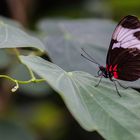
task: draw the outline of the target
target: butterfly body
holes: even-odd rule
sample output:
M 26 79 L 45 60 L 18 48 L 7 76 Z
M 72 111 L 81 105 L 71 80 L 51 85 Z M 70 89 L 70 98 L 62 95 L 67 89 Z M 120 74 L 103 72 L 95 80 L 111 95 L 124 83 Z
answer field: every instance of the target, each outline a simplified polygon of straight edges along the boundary
M 112 77 L 117 78 L 118 78 L 118 75 L 116 70 L 117 66 L 117 64 L 115 67 L 109 66 L 111 67 L 106 66 L 108 67 L 99 66 L 100 71 L 102 72 L 101 75 L 102 76 L 106 78 L 109 78 L 112 82 Z

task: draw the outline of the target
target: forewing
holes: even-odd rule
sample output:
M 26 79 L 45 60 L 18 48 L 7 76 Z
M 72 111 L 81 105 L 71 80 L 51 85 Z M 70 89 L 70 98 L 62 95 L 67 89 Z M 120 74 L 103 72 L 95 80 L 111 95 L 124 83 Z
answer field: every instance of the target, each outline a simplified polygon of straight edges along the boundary
M 122 19 L 117 26 L 112 36 L 112 38 L 108 52 L 106 62 L 108 67 L 112 67 L 111 71 L 113 71 L 113 68 L 114 66 L 115 68 L 115 71 L 117 71 L 117 78 L 122 80 L 131 81 L 137 80 L 140 76 L 140 22 L 137 17 L 129 15 Z M 116 67 L 115 66 L 118 66 Z

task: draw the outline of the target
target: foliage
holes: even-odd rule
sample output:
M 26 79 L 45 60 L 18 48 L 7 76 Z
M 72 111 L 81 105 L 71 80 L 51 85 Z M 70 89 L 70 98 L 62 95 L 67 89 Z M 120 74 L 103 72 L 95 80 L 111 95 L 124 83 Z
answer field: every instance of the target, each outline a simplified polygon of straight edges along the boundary
M 140 103 L 139 105 L 140 97 L 138 92 L 130 88 L 126 90 L 121 88 L 118 86 L 119 91 L 122 96 L 121 98 L 117 95 L 116 90 L 112 82 L 107 79 L 103 79 L 99 87 L 95 87 L 99 79 L 91 75 L 96 73 L 96 69 L 94 65 L 89 63 L 80 56 L 80 48 L 86 46 L 87 50 L 93 51 L 93 56 L 96 56 L 96 58 L 101 64 L 105 63 L 105 56 L 107 43 L 109 42 L 110 35 L 114 27 L 114 23 L 104 20 L 97 20 L 63 21 L 65 20 L 60 21 L 56 20 L 55 22 L 50 20 L 45 22 L 47 23 L 43 29 L 44 41 L 47 46 L 47 49 L 38 39 L 28 35 L 18 27 L 14 27 L 4 23 L 0 24 L 1 34 L 0 39 L 3 42 L 0 44 L 0 48 L 10 48 L 14 52 L 21 64 L 25 66 L 31 78 L 32 79 L 26 80 L 18 80 L 14 78 L 7 75 L 0 75 L 0 77 L 6 78 L 10 80 L 16 84 L 12 89 L 14 93 L 20 86 L 22 84 L 36 83 L 46 81 L 56 92 L 60 94 L 68 108 L 72 114 L 76 119 L 82 127 L 89 131 L 98 131 L 102 136 L 108 140 L 132 140 L 132 139 L 136 140 L 140 139 L 140 133 L 139 135 L 140 125 Z M 26 53 L 21 48 L 19 51 L 19 47 L 34 47 L 42 51 L 46 51 L 50 57 L 56 64 L 47 61 L 38 56 L 35 56 L 39 53 L 33 52 L 35 51 Z M 33 71 L 41 77 L 41 79 L 34 74 Z M 59 66 L 55 65 L 58 64 Z M 62 68 L 58 67 L 61 66 Z
M 5 120 L 1 120 L 0 123 L 0 138 L 4 140 L 16 140 L 14 139 L 19 140 L 26 140 L 24 139 L 29 140 L 33 140 L 35 139 L 35 135 L 33 134 L 30 133 L 32 132 L 29 132 L 25 126 L 23 128 L 23 125 L 19 124 L 18 124 L 15 122 L 13 122 Z

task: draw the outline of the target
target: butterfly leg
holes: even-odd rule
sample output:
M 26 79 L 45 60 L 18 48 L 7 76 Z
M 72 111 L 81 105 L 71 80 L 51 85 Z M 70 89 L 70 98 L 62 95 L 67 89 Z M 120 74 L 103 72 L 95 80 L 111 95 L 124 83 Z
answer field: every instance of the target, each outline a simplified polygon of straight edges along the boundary
M 100 76 L 100 80 L 99 81 L 95 86 L 96 87 L 98 87 L 100 83 L 103 76 L 104 75 L 99 75 L 98 74 L 98 78 Z
M 94 77 L 98 77 L 97 78 L 102 76 L 102 73 L 100 73 L 101 71 L 100 69 L 97 73 L 98 75 Z
M 122 97 L 120 93 L 119 92 L 119 91 L 115 82 L 117 80 L 112 80 L 114 79 L 110 80 L 114 83 L 117 93 L 120 97 Z
M 115 80 L 122 88 L 127 89 L 130 87 L 127 87 L 121 84 L 119 81 Z

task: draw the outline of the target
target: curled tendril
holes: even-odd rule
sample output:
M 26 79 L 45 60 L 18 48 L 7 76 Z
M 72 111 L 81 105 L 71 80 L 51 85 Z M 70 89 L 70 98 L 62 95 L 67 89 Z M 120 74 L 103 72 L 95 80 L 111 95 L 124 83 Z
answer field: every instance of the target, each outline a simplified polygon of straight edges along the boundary
M 15 80 L 15 84 L 16 84 L 11 90 L 12 92 L 16 92 L 18 90 L 19 86 L 18 82 L 16 81 L 18 80 Z

